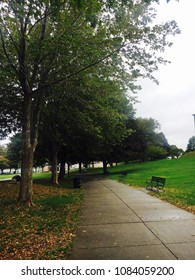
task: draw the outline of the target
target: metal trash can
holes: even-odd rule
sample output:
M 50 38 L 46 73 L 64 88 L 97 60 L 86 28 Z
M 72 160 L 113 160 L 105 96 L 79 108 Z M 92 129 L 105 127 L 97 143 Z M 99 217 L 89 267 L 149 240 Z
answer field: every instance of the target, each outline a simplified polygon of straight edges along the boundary
M 74 177 L 73 180 L 73 188 L 80 188 L 81 184 L 81 181 L 79 177 Z

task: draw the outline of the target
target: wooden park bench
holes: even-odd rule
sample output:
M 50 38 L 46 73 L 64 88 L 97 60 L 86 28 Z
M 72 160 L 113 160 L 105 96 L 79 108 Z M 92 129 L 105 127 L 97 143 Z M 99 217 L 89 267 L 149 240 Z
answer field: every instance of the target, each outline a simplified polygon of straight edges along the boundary
M 155 190 L 160 191 L 158 190 L 163 190 L 164 192 L 164 188 L 166 179 L 162 177 L 152 176 L 151 179 L 146 180 L 146 189 L 154 190 L 152 189 L 155 188 Z

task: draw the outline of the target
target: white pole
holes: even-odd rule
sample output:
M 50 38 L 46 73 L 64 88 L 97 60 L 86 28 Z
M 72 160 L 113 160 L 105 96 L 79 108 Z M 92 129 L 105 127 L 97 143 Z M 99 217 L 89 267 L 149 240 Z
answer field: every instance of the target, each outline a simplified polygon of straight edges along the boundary
M 195 114 L 191 115 L 194 117 L 194 134 L 195 132 Z

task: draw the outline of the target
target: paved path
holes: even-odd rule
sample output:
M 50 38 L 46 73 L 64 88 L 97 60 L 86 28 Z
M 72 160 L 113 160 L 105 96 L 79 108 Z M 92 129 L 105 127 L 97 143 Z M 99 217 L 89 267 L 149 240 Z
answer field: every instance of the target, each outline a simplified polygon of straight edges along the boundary
M 86 260 L 101 260 L 116 259 L 121 260 L 126 259 L 139 260 L 156 259 L 158 260 L 191 259 L 195 260 L 195 215 L 178 208 L 149 195 L 144 191 L 132 188 L 118 182 L 110 180 L 93 180 L 84 183 L 85 199 L 80 223 L 74 243 L 73 250 L 69 259 Z

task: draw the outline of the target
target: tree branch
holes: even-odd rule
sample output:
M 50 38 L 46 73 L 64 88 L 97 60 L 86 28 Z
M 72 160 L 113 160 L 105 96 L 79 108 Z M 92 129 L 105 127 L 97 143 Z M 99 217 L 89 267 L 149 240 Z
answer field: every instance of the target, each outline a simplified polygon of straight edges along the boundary
M 37 55 L 34 60 L 34 63 L 32 75 L 30 81 L 31 88 L 33 86 L 38 70 L 39 67 L 38 66 L 40 59 L 40 49 Z M 47 15 L 48 11 L 47 6 L 44 13 L 46 15 L 43 17 L 41 29 L 40 39 L 39 44 L 39 48 L 41 48 L 41 44 L 43 41 L 45 37 L 46 29 Z

